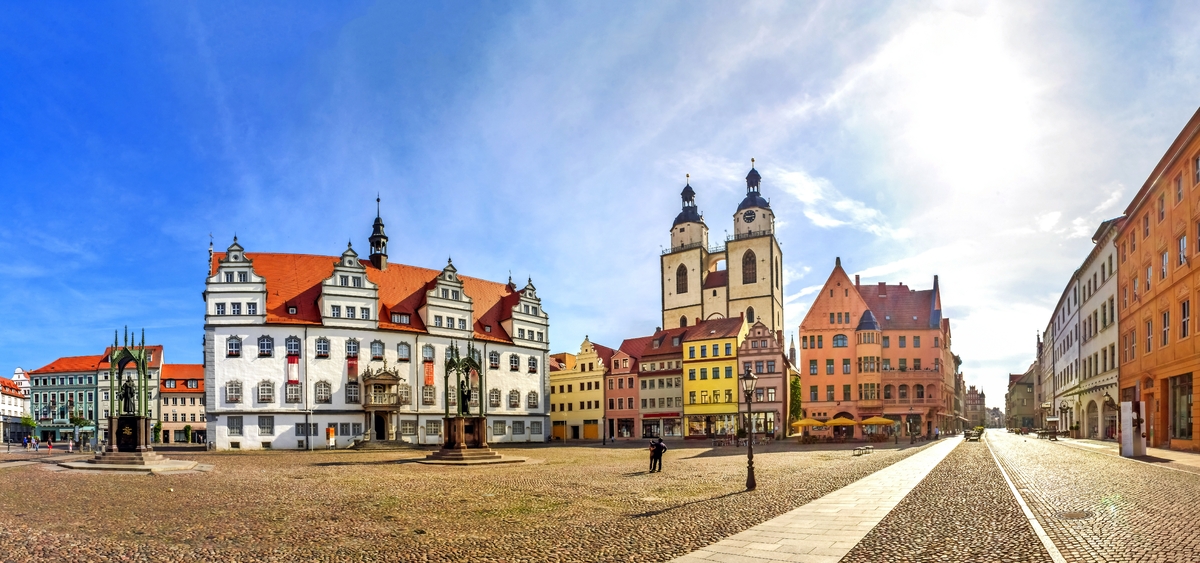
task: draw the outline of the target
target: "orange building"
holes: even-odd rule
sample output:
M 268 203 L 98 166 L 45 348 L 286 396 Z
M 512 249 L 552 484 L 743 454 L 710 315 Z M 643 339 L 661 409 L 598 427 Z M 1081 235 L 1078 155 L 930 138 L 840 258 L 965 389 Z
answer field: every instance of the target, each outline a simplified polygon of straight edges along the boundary
M 1192 322 L 1191 303 L 1200 282 L 1200 188 L 1200 114 L 1199 110 L 1181 131 L 1125 211 L 1126 218 L 1115 239 L 1119 254 L 1118 287 L 1121 366 L 1119 376 L 1122 401 L 1140 400 L 1145 402 L 1146 432 L 1149 446 L 1186 450 L 1200 450 L 1200 443 L 1192 431 L 1195 409 L 1193 374 L 1200 371 L 1200 344 L 1195 335 L 1198 326 Z M 1198 270 L 1192 270 L 1192 260 L 1197 260 Z
M 921 433 L 931 434 L 936 426 L 942 431 L 961 428 L 961 419 L 954 414 L 955 378 L 949 321 L 943 317 L 938 279 L 935 275 L 932 290 L 913 290 L 903 284 L 860 285 L 858 276 L 852 281 L 843 269 L 838 257 L 834 269 L 800 325 L 801 353 L 799 369 L 802 376 L 804 415 L 822 421 L 840 417 L 858 420 L 880 416 L 911 425 Z M 815 433 L 853 436 L 861 432 L 862 427 L 836 427 Z

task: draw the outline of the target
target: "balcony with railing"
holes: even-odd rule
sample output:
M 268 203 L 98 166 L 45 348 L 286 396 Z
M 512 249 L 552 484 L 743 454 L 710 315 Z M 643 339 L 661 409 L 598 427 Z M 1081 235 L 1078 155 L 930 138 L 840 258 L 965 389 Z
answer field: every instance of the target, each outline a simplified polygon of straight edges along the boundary
M 749 231 L 745 233 L 739 233 L 732 235 L 726 236 L 726 242 L 741 240 L 766 236 L 773 234 L 773 231 L 769 229 L 764 229 L 766 230 Z
M 883 402 L 888 405 L 895 405 L 899 404 L 903 405 L 910 404 L 936 404 L 937 400 L 932 397 L 907 397 L 903 398 L 898 398 L 884 399 Z
M 398 393 L 390 392 L 371 392 L 366 394 L 364 407 L 394 407 L 400 404 Z

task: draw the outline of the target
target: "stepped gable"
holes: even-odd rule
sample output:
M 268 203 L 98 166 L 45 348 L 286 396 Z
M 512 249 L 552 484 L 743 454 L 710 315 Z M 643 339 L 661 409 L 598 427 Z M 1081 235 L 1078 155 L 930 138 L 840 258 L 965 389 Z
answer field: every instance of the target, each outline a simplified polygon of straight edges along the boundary
M 321 284 L 332 275 L 334 266 L 341 258 L 335 256 L 246 252 L 245 257 L 252 262 L 255 273 L 265 279 L 267 288 L 266 323 L 274 324 L 321 325 L 321 316 L 317 303 L 321 293 Z M 424 304 L 427 291 L 433 287 L 440 270 L 390 263 L 386 270 L 380 270 L 368 261 L 362 261 L 368 280 L 377 286 L 380 309 L 377 313 L 379 329 L 409 332 L 428 332 L 417 312 Z M 456 276 L 462 281 L 466 295 L 472 299 L 475 339 L 508 343 L 512 341 L 500 323 L 511 317 L 512 307 L 521 297 L 514 286 L 463 276 Z M 405 325 L 390 322 L 392 312 L 409 314 L 411 324 Z M 215 275 L 219 261 L 225 258 L 224 252 L 213 254 L 210 275 Z M 297 314 L 288 314 L 288 307 L 296 307 Z M 484 325 L 491 325 L 491 332 L 485 332 Z
M 941 326 L 940 307 L 936 300 L 937 290 L 911 290 L 906 284 L 883 285 L 885 296 L 880 296 L 880 286 L 872 285 L 861 285 L 857 289 L 883 330 L 908 330 L 937 328 Z
M 73 372 L 93 371 L 97 370 L 100 363 L 106 356 L 94 355 L 92 356 L 76 356 L 59 358 L 47 365 L 37 369 L 26 372 L 29 374 L 43 374 Z

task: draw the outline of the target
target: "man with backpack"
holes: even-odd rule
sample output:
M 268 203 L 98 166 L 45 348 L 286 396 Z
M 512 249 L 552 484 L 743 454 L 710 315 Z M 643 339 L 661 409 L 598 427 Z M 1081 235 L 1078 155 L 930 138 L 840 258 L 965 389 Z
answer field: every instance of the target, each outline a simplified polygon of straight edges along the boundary
M 662 455 L 668 449 L 661 438 L 657 438 L 651 443 L 650 450 L 651 462 L 649 472 L 661 472 L 662 468 Z

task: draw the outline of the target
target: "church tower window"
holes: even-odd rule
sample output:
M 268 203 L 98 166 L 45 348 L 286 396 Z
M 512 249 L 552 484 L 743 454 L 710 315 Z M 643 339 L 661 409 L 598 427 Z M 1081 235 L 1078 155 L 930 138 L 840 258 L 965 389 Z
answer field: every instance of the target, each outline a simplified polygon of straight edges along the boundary
M 687 320 L 686 316 L 681 316 L 680 318 L 679 325 L 681 328 L 687 326 Z
M 751 284 L 756 283 L 757 279 L 756 264 L 756 256 L 752 250 L 747 250 L 743 256 L 742 263 L 742 272 L 743 284 Z
M 676 275 L 676 294 L 683 294 L 688 292 L 688 272 L 685 265 L 680 265 L 677 270 Z
M 755 315 L 753 307 L 748 307 L 746 311 L 746 322 L 751 323 L 755 322 Z

